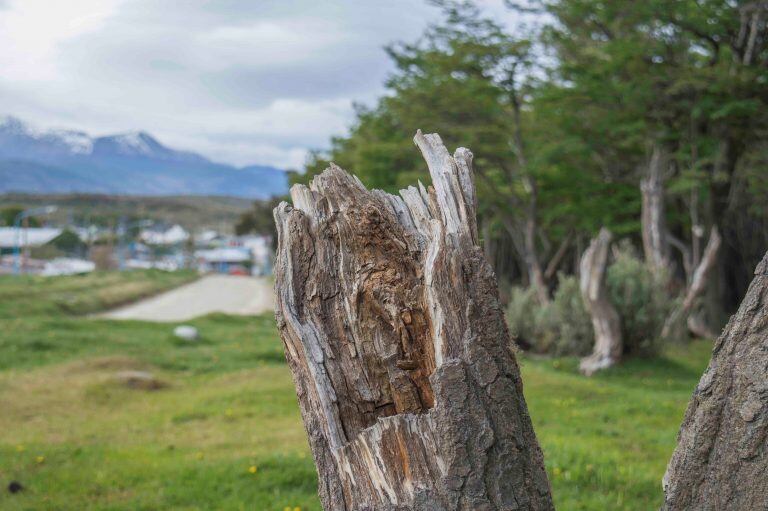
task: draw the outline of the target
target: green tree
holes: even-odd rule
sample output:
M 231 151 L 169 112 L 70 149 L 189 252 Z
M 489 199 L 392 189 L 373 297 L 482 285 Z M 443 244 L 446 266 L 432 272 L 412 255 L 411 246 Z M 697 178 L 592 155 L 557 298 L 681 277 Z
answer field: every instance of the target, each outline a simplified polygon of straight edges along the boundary
M 273 216 L 273 210 L 283 198 L 274 198 L 269 200 L 260 200 L 254 201 L 251 209 L 240 216 L 234 227 L 236 235 L 256 234 L 271 237 L 273 244 L 277 244 L 277 234 Z
M 0 208 L 0 225 L 7 226 L 13 226 L 17 215 L 24 211 L 25 207 L 12 205 L 6 207 Z M 33 217 L 28 217 L 27 221 L 30 227 L 39 227 L 40 225 L 39 221 Z

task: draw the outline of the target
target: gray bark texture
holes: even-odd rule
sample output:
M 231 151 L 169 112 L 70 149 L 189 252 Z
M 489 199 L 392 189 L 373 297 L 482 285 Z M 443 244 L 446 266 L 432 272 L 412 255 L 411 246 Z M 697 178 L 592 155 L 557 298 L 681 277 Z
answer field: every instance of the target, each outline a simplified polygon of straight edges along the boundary
M 595 338 L 595 344 L 592 354 L 582 359 L 580 363 L 580 371 L 585 375 L 590 376 L 598 371 L 615 365 L 621 358 L 623 347 L 620 318 L 618 313 L 609 299 L 605 281 L 612 235 L 609 230 L 603 228 L 597 237 L 592 240 L 589 246 L 582 256 L 580 263 L 580 290 L 587 309 L 591 317 Z
M 665 213 L 665 176 L 669 162 L 666 150 L 659 144 L 655 144 L 648 165 L 646 175 L 641 182 L 642 205 L 641 212 L 641 225 L 643 246 L 646 262 L 655 274 L 662 274 L 669 278 L 671 274 L 670 267 L 671 263 Z
M 705 511 L 736 510 L 768 510 L 768 370 L 768 253 L 756 269 L 754 279 L 738 311 L 731 319 L 714 346 L 711 362 L 695 390 L 685 415 L 678 438 L 678 444 L 668 466 L 663 482 L 665 496 L 664 511 L 692 510 Z
M 498 297 L 495 275 L 477 245 L 476 204 L 471 152 L 460 147 L 451 157 L 438 136 L 417 133 L 415 140 L 429 167 L 433 186 L 410 187 L 396 196 L 363 187 L 360 181 L 333 164 L 307 186 L 297 185 L 290 190 L 294 207 L 282 202 L 274 212 L 280 238 L 276 263 L 276 317 L 319 476 L 319 493 L 324 510 L 553 510 L 548 478 L 524 399 L 520 374 Z
M 681 305 L 673 311 L 665 321 L 661 334 L 662 339 L 668 339 L 676 324 L 682 319 L 686 319 L 688 327 L 696 336 L 709 330 L 701 318 L 691 314 L 698 299 L 704 292 L 711 272 L 715 266 L 719 249 L 722 241 L 717 227 L 713 226 L 704 254 L 695 270 L 685 291 Z

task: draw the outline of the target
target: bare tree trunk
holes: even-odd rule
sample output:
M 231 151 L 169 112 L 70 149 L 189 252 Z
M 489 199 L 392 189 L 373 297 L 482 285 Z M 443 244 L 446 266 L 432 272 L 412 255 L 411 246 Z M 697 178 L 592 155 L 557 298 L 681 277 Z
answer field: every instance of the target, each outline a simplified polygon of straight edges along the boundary
M 522 392 L 522 383 L 498 297 L 495 276 L 477 244 L 476 201 L 470 152 L 460 147 L 452 158 L 437 135 L 416 134 L 415 140 L 427 162 L 435 188 L 410 187 L 398 196 L 367 190 L 359 181 L 334 165 L 315 178 L 309 188 L 297 184 L 291 191 L 294 207 L 283 202 L 274 212 L 280 238 L 276 264 L 276 316 L 319 475 L 319 494 L 325 510 L 553 510 L 548 480 Z
M 569 249 L 574 236 L 574 231 L 570 231 L 561 242 L 557 250 L 550 260 L 544 273 L 544 277 L 547 281 L 553 278 Z
M 678 438 L 678 444 L 668 466 L 663 482 L 666 500 L 662 509 L 666 511 L 699 510 L 707 511 L 726 510 L 762 510 L 768 508 L 768 451 L 765 446 L 768 435 L 768 352 L 766 348 L 766 333 L 768 329 L 768 253 L 756 269 L 754 279 L 738 311 L 732 318 L 715 344 L 711 362 L 695 390 L 686 412 Z
M 705 318 L 704 314 L 700 311 L 690 313 L 687 319 L 686 324 L 689 331 L 694 336 L 703 339 L 715 339 L 718 335 L 712 328 Z
M 642 204 L 641 217 L 642 236 L 644 253 L 646 262 L 655 274 L 670 273 L 669 241 L 667 237 L 667 229 L 665 213 L 664 196 L 665 192 L 664 187 L 665 175 L 668 163 L 668 158 L 664 149 L 657 143 L 653 148 L 650 160 L 648 164 L 646 177 L 641 181 Z
M 689 315 L 692 311 L 698 299 L 705 290 L 711 272 L 717 261 L 717 256 L 721 243 L 721 238 L 717 227 L 713 225 L 708 242 L 700 262 L 693 273 L 691 280 L 688 286 L 682 303 L 680 307 L 674 310 L 666 320 L 661 333 L 661 338 L 668 338 L 672 332 L 673 328 L 684 318 L 687 320 Z M 701 324 L 701 319 L 698 317 L 691 322 L 687 322 L 696 335 L 696 332 L 702 333 L 704 330 Z
M 502 217 L 501 220 L 510 237 L 514 240 L 516 249 L 523 262 L 528 280 L 528 284 L 535 290 L 537 299 L 540 304 L 544 304 L 550 302 L 549 291 L 538 258 L 535 244 L 536 222 L 529 217 L 526 220 L 523 227 L 518 228 L 510 217 Z M 523 231 L 523 235 L 518 237 L 519 231 Z
M 525 256 L 526 264 L 529 276 L 529 283 L 535 290 L 539 303 L 544 304 L 550 302 L 549 291 L 538 256 L 536 244 L 536 237 L 538 229 L 538 185 L 536 179 L 530 172 L 527 161 L 527 153 L 524 140 L 521 117 L 521 102 L 515 84 L 517 78 L 515 65 L 509 76 L 511 92 L 510 97 L 512 106 L 513 134 L 512 141 L 514 146 L 519 168 L 523 178 L 523 183 L 529 196 L 526 212 L 524 236 Z
M 620 360 L 623 349 L 619 316 L 613 305 L 608 299 L 605 278 L 612 235 L 608 229 L 603 228 L 597 237 L 593 239 L 581 258 L 580 267 L 580 288 L 586 307 L 591 316 L 595 337 L 595 346 L 592 354 L 582 359 L 580 365 L 580 371 L 585 375 L 589 376 L 602 369 L 612 366 Z
M 537 224 L 537 212 L 538 190 L 536 180 L 530 176 L 525 176 L 524 181 L 525 185 L 528 190 L 529 195 L 525 225 L 525 234 L 524 238 L 526 263 L 530 277 L 530 283 L 535 289 L 539 303 L 544 304 L 550 302 L 549 292 L 540 263 L 536 246 Z M 525 158 L 521 160 L 525 163 Z

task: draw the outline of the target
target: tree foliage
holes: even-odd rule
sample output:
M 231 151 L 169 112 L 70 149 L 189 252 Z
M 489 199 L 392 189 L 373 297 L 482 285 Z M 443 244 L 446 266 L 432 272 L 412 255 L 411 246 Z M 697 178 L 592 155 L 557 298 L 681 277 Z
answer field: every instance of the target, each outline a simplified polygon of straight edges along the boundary
M 510 280 L 526 279 L 527 251 L 544 265 L 563 242 L 571 244 L 568 254 L 576 253 L 602 225 L 636 241 L 640 235 L 640 180 L 653 148 L 660 148 L 670 155 L 667 173 L 667 221 L 671 235 L 697 248 L 698 234 L 717 224 L 726 242 L 719 266 L 719 297 L 728 308 L 737 304 L 749 281 L 751 270 L 768 246 L 768 138 L 768 9 L 764 3 L 727 0 L 532 0 L 522 8 L 511 0 L 510 8 L 537 12 L 538 29 L 510 31 L 489 19 L 472 2 L 433 1 L 443 8 L 443 21 L 428 28 L 417 41 L 397 43 L 386 49 L 396 68 L 386 83 L 386 93 L 371 107 L 358 106 L 356 118 L 348 136 L 333 138 L 330 151 L 313 153 L 300 180 L 307 180 L 333 162 L 356 173 L 365 184 L 392 192 L 427 175 L 410 140 L 416 129 L 440 133 L 448 146 L 467 146 L 475 152 L 480 218 L 487 249 L 513 255 L 514 263 L 497 262 L 497 271 Z M 533 246 L 526 246 L 523 231 L 534 222 Z M 576 257 L 567 256 L 559 266 L 567 272 L 574 270 Z

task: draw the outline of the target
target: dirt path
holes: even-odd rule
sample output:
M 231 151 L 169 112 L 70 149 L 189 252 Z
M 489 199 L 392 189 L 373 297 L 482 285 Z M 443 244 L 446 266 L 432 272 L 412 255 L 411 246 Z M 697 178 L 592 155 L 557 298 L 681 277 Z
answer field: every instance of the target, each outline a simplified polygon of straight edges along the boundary
M 253 315 L 274 310 L 272 283 L 268 279 L 238 276 L 216 275 L 209 275 L 189 284 L 145 300 L 101 314 L 97 317 L 112 319 L 130 319 L 163 322 L 173 322 L 184 321 L 213 312 L 220 312 L 239 315 Z

